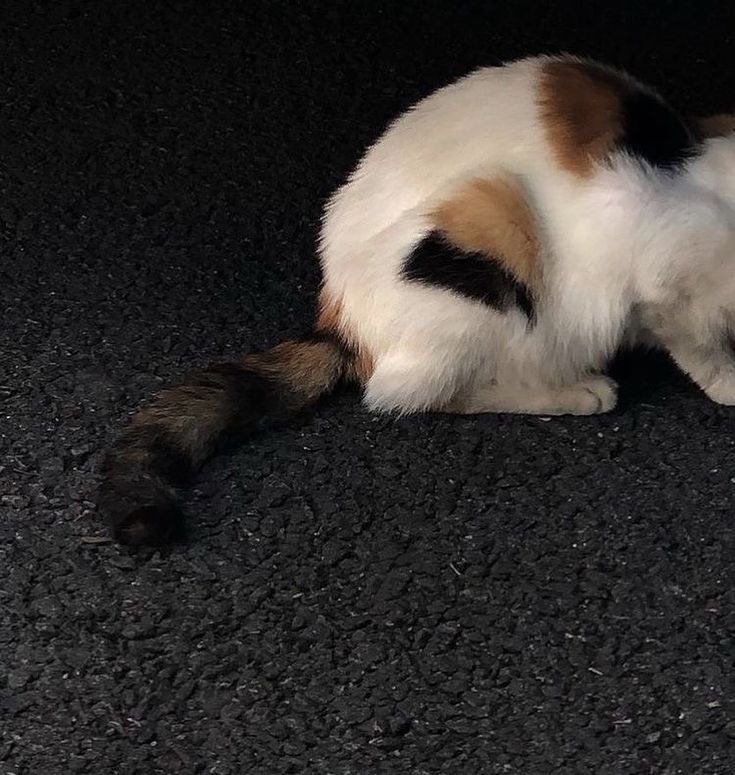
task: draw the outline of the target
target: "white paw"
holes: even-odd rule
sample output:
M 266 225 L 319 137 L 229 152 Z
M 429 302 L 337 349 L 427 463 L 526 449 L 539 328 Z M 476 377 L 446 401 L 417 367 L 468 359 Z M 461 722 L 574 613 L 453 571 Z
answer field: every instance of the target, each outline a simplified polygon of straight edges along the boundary
M 605 376 L 601 375 L 587 378 L 578 383 L 579 393 L 579 410 L 576 414 L 591 414 L 604 413 L 613 409 L 617 402 L 618 385 L 615 381 Z
M 726 371 L 718 376 L 705 390 L 706 395 L 712 400 L 719 404 L 730 406 L 735 406 L 735 372 L 731 371 Z

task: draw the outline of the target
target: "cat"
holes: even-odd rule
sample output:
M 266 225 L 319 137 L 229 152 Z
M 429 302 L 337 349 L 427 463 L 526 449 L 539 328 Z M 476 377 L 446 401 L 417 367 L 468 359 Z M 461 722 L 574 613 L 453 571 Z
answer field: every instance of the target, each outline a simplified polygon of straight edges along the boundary
M 686 120 L 653 90 L 626 73 L 591 60 L 563 55 L 531 57 L 476 71 L 420 101 L 392 123 L 326 205 L 318 249 L 323 277 L 314 331 L 302 339 L 193 373 L 179 386 L 164 390 L 136 415 L 107 455 L 102 470 L 99 500 L 118 542 L 159 544 L 180 535 L 184 524 L 177 492 L 225 441 L 236 439 L 264 423 L 303 409 L 344 380 L 360 384 L 368 408 L 381 412 L 525 413 L 586 415 L 609 411 L 616 405 L 616 385 L 603 371 L 619 348 L 640 342 L 664 348 L 714 402 L 735 405 L 735 361 L 728 344 L 735 317 L 735 116 Z

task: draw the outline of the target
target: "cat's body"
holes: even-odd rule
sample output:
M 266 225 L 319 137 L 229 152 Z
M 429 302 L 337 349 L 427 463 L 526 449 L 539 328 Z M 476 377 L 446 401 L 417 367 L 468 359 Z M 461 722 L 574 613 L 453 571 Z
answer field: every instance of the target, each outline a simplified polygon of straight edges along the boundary
M 197 373 L 183 386 L 166 391 L 137 416 L 107 460 L 101 495 L 121 540 L 136 542 L 165 539 L 179 524 L 174 485 L 199 467 L 223 438 L 246 432 L 262 418 L 275 417 L 310 403 L 344 377 L 362 383 L 368 407 L 384 411 L 520 412 L 589 414 L 613 408 L 616 385 L 601 373 L 611 356 L 626 342 L 645 341 L 663 346 L 713 400 L 735 405 L 735 365 L 727 343 L 735 317 L 735 134 L 726 118 L 688 124 L 654 93 L 627 76 L 599 65 L 568 58 L 531 58 L 499 68 L 485 68 L 430 96 L 398 119 L 369 151 L 327 207 L 320 242 L 323 281 L 315 335 L 229 365 Z
M 399 119 L 368 153 L 348 184 L 335 195 L 327 210 L 321 246 L 325 304 L 339 306 L 341 324 L 370 356 L 374 366 L 366 385 L 367 403 L 374 408 L 404 411 L 438 409 L 497 383 L 499 393 L 518 395 L 518 404 L 501 408 L 519 411 L 541 408 L 525 404 L 520 389 L 547 394 L 549 385 L 572 385 L 602 368 L 627 335 L 635 335 L 646 314 L 641 305 L 680 304 L 678 266 L 699 272 L 720 250 L 724 276 L 715 279 L 727 298 L 735 303 L 735 273 L 725 262 L 735 262 L 731 212 L 726 212 L 716 193 L 703 189 L 696 175 L 653 169 L 605 144 L 597 159 L 608 163 L 586 166 L 584 146 L 559 151 L 550 140 L 553 123 L 566 121 L 565 115 L 544 116 L 545 112 L 570 110 L 569 106 L 554 104 L 553 88 L 578 90 L 580 102 L 590 100 L 580 119 L 594 121 L 598 132 L 608 131 L 603 119 L 588 114 L 599 107 L 576 81 L 574 69 L 592 69 L 589 65 L 569 63 L 569 72 L 551 71 L 560 83 L 547 85 L 549 66 L 560 63 L 532 59 L 501 69 L 485 69 L 433 95 Z M 453 245 L 462 241 L 460 233 L 483 228 L 482 219 L 489 220 L 487 242 L 498 242 L 494 253 L 534 297 L 532 320 L 518 303 L 502 309 L 444 289 L 426 269 L 427 283 L 406 282 L 401 272 L 416 246 L 437 230 Z M 516 225 L 533 244 L 527 262 L 535 267 L 533 280 L 520 277 L 513 256 L 499 257 L 505 238 L 499 234 L 493 207 L 502 207 L 501 229 L 526 206 L 532 215 Z M 681 127 L 681 141 L 671 147 L 664 161 L 676 164 L 695 142 Z M 458 225 L 464 215 L 458 212 L 450 229 L 435 211 L 448 208 L 467 211 L 473 206 L 472 223 Z M 589 411 L 584 394 L 578 406 L 572 393 L 558 408 L 552 398 L 544 410 Z M 509 206 L 487 186 L 499 184 L 518 202 Z M 673 112 L 655 120 L 680 122 Z M 605 409 L 611 399 L 601 381 Z M 571 133 L 558 143 L 574 143 Z M 496 408 L 489 396 L 487 410 Z

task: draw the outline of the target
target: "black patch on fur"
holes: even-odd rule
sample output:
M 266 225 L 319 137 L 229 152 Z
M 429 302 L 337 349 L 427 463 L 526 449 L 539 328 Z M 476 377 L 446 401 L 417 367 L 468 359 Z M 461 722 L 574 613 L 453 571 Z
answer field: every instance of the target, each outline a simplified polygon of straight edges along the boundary
M 620 147 L 651 165 L 657 167 L 670 169 L 680 165 L 695 153 L 697 145 L 695 135 L 681 116 L 667 104 L 654 94 L 639 89 L 632 92 L 623 99 L 623 133 L 619 143 Z
M 408 255 L 401 272 L 404 279 L 446 289 L 504 312 L 518 306 L 531 321 L 534 315 L 534 303 L 528 288 L 503 267 L 499 260 L 480 252 L 467 252 L 453 245 L 436 231 L 426 236 Z

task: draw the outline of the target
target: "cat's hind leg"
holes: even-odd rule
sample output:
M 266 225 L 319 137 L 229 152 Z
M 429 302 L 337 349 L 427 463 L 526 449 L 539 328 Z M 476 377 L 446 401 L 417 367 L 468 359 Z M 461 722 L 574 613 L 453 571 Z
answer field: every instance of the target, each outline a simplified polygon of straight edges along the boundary
M 592 375 L 572 384 L 560 386 L 496 384 L 476 386 L 455 396 L 449 403 L 442 407 L 443 411 L 468 414 L 479 413 L 507 413 L 549 415 L 589 415 L 607 412 L 615 407 L 617 400 L 617 384 L 607 377 L 600 375 Z
M 364 402 L 371 409 L 375 411 L 405 414 L 430 410 L 449 401 L 456 392 L 462 380 L 463 367 L 467 361 L 448 350 L 443 352 L 427 347 L 426 349 L 416 348 L 396 348 L 385 354 L 376 362 L 373 372 L 365 387 Z

